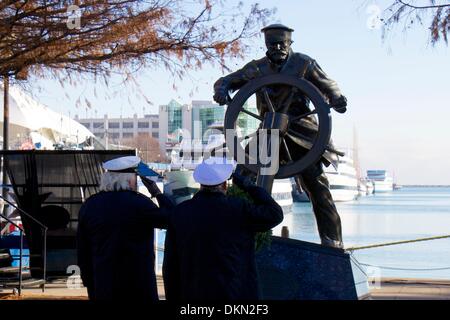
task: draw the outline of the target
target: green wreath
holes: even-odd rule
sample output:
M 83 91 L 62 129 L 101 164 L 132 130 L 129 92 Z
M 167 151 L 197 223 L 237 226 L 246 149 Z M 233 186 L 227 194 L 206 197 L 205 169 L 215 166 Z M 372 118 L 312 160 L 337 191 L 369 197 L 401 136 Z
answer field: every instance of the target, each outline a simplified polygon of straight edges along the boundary
M 263 232 L 257 232 L 255 235 L 255 248 L 256 252 L 257 252 L 266 247 L 270 247 L 271 241 L 272 232 L 270 229 L 269 231 Z M 251 202 L 249 203 L 253 203 L 252 199 L 248 193 L 237 186 L 236 185 L 232 185 L 228 187 L 227 191 L 227 195 L 229 196 L 233 196 L 239 198 L 246 199 L 244 200 Z

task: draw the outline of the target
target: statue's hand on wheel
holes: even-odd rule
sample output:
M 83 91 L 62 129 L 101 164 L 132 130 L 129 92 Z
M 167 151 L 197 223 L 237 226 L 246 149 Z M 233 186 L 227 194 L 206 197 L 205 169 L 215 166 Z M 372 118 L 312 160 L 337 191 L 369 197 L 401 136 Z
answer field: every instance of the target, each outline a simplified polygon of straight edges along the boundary
M 341 96 L 332 100 L 331 103 L 330 102 L 332 108 L 339 113 L 345 113 L 347 109 L 346 107 L 347 105 L 347 100 L 345 96 L 341 95 Z
M 225 90 L 217 90 L 214 95 L 213 98 L 219 105 L 223 105 L 227 104 L 229 99 L 228 94 L 229 93 Z

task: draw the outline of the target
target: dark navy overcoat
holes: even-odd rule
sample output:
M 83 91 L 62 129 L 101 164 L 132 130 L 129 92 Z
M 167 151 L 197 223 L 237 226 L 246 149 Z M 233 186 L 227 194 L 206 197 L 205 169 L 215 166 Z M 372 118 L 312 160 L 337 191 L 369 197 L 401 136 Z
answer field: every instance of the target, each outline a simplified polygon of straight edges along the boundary
M 255 257 L 255 232 L 269 230 L 281 222 L 283 218 L 283 213 L 281 208 L 265 190 L 259 187 L 250 187 L 249 192 L 254 200 L 253 204 L 240 198 L 229 197 L 220 192 L 200 191 L 191 199 L 180 204 L 171 212 L 166 238 L 163 270 L 166 298 L 172 301 L 218 301 L 241 300 L 254 300 L 259 298 L 259 293 Z
M 81 270 L 81 275 L 84 285 L 88 288 L 89 298 L 93 300 L 114 300 L 119 299 L 158 300 L 156 280 L 154 269 L 154 228 L 167 228 L 167 212 L 172 206 L 171 201 L 164 195 L 157 196 L 160 209 L 147 196 L 131 191 L 119 191 L 115 192 L 101 192 L 90 197 L 80 208 L 77 240 L 78 256 L 78 263 Z

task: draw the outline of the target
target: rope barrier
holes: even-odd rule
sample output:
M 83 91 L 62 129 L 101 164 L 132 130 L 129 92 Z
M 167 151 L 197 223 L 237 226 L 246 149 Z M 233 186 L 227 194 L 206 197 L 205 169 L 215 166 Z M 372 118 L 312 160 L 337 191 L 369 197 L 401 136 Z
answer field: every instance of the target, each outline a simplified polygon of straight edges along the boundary
M 395 267 L 381 266 L 368 264 L 359 262 L 359 264 L 364 266 L 373 267 L 381 269 L 393 270 L 406 271 L 433 271 L 450 270 L 450 267 L 434 268 L 401 268 Z
M 443 235 L 441 236 L 430 237 L 424 238 L 420 238 L 416 239 L 399 241 L 376 244 L 375 244 L 363 246 L 346 248 L 345 250 L 351 252 L 359 250 L 374 248 L 381 247 L 396 245 L 403 244 L 419 242 L 426 241 L 450 238 L 450 235 Z
M 345 250 L 349 252 L 352 258 L 356 261 L 358 265 L 370 267 L 375 267 L 381 269 L 393 270 L 406 271 L 433 271 L 450 270 L 450 267 L 428 268 L 403 268 L 383 266 L 373 265 L 359 262 L 353 254 L 354 251 L 373 248 L 388 246 L 426 241 L 450 238 L 450 235 L 444 235 L 438 236 L 430 237 L 399 241 L 375 244 L 357 247 L 346 248 Z M 156 251 L 164 252 L 164 247 L 156 246 Z M 361 272 L 365 273 L 362 269 Z
M 428 268 L 404 268 L 394 267 L 375 265 L 360 262 L 354 255 L 353 252 L 350 252 L 350 257 L 356 262 L 356 266 L 367 276 L 366 272 L 361 269 L 360 266 L 371 267 L 377 268 L 380 269 L 392 270 L 405 271 L 435 271 L 450 270 L 450 267 L 446 267 Z

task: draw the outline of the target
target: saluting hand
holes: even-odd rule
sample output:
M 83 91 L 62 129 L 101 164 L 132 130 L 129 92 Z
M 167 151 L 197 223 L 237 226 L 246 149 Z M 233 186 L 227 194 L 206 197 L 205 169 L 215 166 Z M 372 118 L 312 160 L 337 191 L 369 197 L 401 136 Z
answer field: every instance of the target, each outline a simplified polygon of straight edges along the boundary
M 161 192 L 157 185 L 154 181 L 147 178 L 148 177 L 142 176 L 140 175 L 141 180 L 151 195 L 152 197 L 156 197 L 157 195 L 161 194 Z
M 250 178 L 242 175 L 235 171 L 233 174 L 232 179 L 232 183 L 237 186 L 243 190 L 245 190 L 252 186 L 253 186 L 253 184 Z

